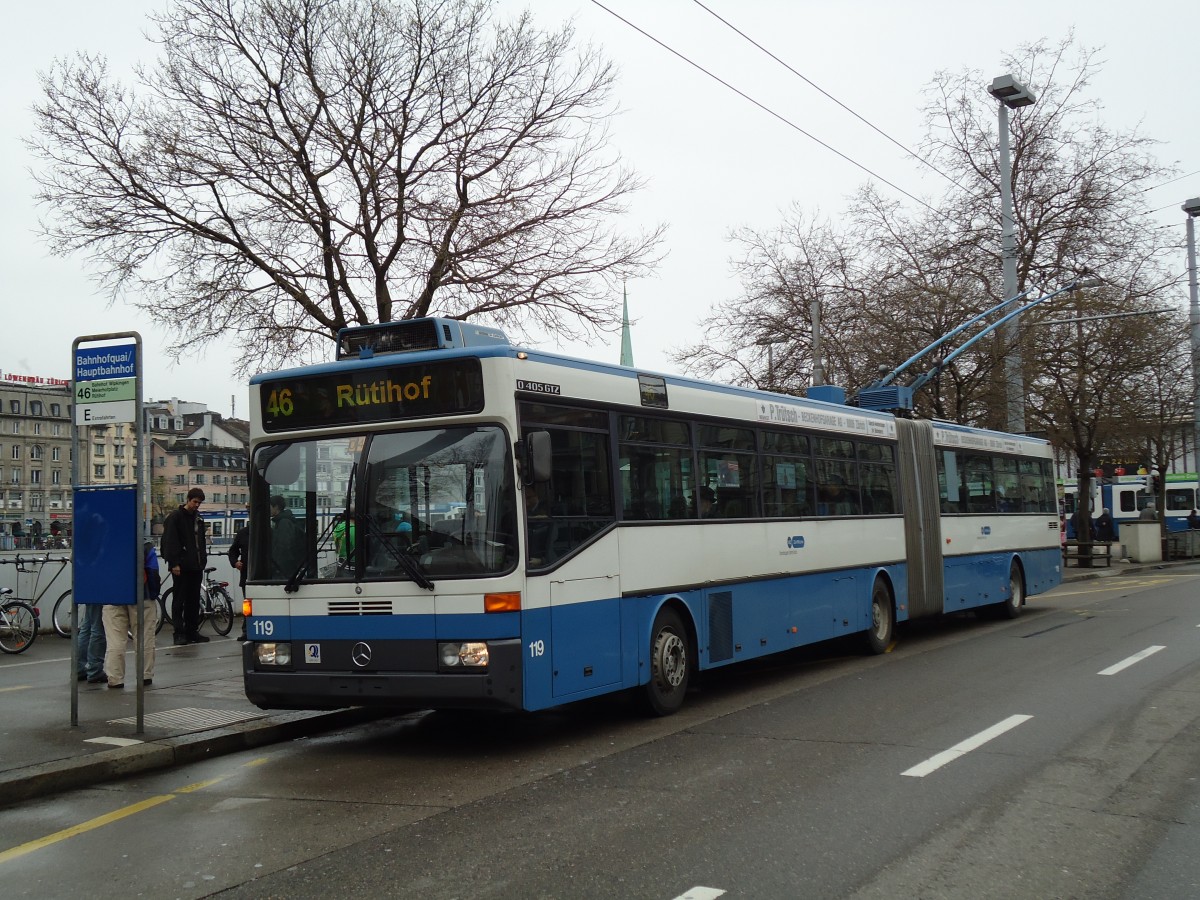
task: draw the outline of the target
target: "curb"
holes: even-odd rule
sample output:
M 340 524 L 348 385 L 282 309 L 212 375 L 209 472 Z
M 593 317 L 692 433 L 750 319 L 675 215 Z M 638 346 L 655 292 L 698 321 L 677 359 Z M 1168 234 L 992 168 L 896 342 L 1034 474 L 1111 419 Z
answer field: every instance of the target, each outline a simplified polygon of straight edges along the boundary
M 141 744 L 98 751 L 85 756 L 61 759 L 0 773 L 0 808 L 68 790 L 94 786 L 107 780 L 184 764 L 378 719 L 395 711 L 353 707 L 327 712 L 304 712 L 258 720 L 192 734 L 149 740 Z

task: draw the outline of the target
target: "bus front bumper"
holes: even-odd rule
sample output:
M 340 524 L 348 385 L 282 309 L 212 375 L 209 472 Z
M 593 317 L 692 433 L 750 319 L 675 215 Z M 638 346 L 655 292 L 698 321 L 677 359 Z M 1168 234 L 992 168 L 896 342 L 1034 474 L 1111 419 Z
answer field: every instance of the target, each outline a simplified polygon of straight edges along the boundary
M 469 669 L 438 671 L 434 642 L 418 642 L 428 647 L 414 647 L 414 641 L 371 641 L 376 664 L 358 665 L 349 663 L 355 642 L 327 642 L 322 645 L 321 661 L 304 663 L 305 642 L 289 641 L 293 663 L 285 667 L 258 663 L 254 641 L 243 644 L 243 666 L 246 697 L 261 709 L 334 709 L 357 706 L 415 709 L 521 709 L 523 705 L 521 669 L 522 660 L 520 639 L 487 641 L 491 657 L 485 671 L 476 672 Z

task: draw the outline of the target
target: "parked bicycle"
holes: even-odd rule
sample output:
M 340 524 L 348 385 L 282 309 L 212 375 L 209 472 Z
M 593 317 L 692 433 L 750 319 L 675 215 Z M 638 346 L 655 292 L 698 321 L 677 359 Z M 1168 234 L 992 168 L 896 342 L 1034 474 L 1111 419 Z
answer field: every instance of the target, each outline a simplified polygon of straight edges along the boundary
M 0 565 L 15 565 L 17 569 L 17 590 L 11 592 L 16 594 L 14 599 L 25 603 L 36 611 L 43 606 L 43 599 L 58 581 L 70 559 L 69 557 L 52 557 L 47 553 L 44 557 L 24 557 L 18 556 L 14 559 L 0 560 Z M 61 636 L 66 637 L 70 635 L 71 591 L 69 587 L 59 595 L 52 608 L 52 620 L 55 631 Z M 52 569 L 53 576 L 42 586 L 46 565 L 57 565 L 58 569 Z M 22 579 L 23 575 L 33 575 L 32 591 L 23 591 L 22 582 L 28 583 L 30 579 Z
M 201 588 L 200 613 L 197 631 L 201 629 L 206 622 L 211 620 L 215 632 L 222 636 L 228 635 L 232 629 L 234 617 L 232 600 L 227 590 L 230 582 L 214 580 L 210 574 L 216 570 L 215 566 L 204 569 L 205 578 Z M 172 624 L 169 612 L 174 586 L 160 593 L 160 612 L 156 632 L 160 632 L 165 624 Z
M 0 650 L 6 653 L 15 654 L 23 652 L 32 646 L 37 636 L 39 625 L 39 611 L 23 601 L 6 599 L 14 592 L 12 588 L 0 589 L 0 596 L 5 598 L 0 605 Z

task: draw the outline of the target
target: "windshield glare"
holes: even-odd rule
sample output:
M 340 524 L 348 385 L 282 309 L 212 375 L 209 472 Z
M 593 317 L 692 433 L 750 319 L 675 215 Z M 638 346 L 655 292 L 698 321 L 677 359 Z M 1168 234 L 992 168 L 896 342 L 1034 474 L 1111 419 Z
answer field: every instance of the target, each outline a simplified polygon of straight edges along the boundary
M 431 579 L 480 576 L 508 571 L 516 565 L 515 498 L 508 442 L 502 429 L 493 426 L 429 429 L 264 445 L 255 450 L 253 471 L 255 481 L 250 579 L 287 580 L 300 570 L 302 582 L 356 579 L 409 579 L 427 584 Z

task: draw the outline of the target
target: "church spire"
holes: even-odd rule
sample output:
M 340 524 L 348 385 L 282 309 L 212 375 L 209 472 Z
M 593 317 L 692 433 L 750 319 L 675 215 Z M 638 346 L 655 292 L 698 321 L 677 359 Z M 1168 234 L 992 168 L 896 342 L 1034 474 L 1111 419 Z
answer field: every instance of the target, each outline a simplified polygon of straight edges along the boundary
M 620 364 L 624 366 L 634 367 L 628 308 L 627 291 L 623 284 L 623 316 L 621 349 Z

